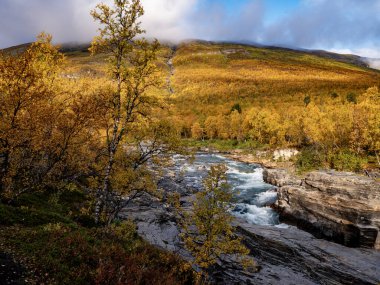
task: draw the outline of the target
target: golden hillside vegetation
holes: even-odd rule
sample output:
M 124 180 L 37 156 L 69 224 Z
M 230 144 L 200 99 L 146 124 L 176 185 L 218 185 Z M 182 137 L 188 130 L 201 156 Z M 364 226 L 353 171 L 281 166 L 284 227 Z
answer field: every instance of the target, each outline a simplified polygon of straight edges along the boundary
M 194 41 L 181 44 L 175 47 L 162 46 L 158 63 L 161 69 L 163 89 L 160 94 L 168 107 L 161 115 L 169 118 L 182 137 L 198 139 L 231 139 L 239 141 L 252 141 L 256 145 L 311 147 L 321 150 L 326 156 L 332 153 L 351 152 L 364 156 L 371 152 L 374 156 L 379 148 L 379 94 L 376 87 L 380 85 L 380 71 L 319 56 L 311 53 L 278 48 L 266 48 L 235 44 L 225 44 Z M 105 75 L 105 56 L 90 57 L 87 51 L 75 51 L 68 54 L 67 74 L 76 77 L 100 78 Z M 167 64 L 169 60 L 173 63 L 172 68 Z

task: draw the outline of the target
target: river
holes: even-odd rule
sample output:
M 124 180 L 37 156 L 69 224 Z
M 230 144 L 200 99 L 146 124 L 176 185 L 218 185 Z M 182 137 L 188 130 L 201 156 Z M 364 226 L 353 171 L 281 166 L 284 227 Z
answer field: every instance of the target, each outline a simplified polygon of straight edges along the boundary
M 202 188 L 202 180 L 207 174 L 207 172 L 212 164 L 224 164 L 228 167 L 227 174 L 228 181 L 233 190 L 236 203 L 232 214 L 245 219 L 251 223 L 261 225 L 273 225 L 279 227 L 284 227 L 287 225 L 279 224 L 278 214 L 268 205 L 275 203 L 277 197 L 277 193 L 272 185 L 268 184 L 263 181 L 263 170 L 259 164 L 249 164 L 233 160 L 218 154 L 200 153 L 194 154 L 194 159 L 190 160 L 183 156 L 179 155 L 174 155 L 174 168 L 177 173 L 181 173 L 183 179 L 186 186 L 198 189 Z

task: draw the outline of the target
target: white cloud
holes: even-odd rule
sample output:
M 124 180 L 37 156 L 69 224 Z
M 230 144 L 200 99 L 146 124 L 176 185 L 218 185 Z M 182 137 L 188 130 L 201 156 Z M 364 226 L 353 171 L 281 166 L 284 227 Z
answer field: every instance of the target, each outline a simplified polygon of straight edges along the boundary
M 89 11 L 95 6 L 96 0 L 72 0 L 60 1 L 38 0 L 29 1 L 25 0 L 0 0 L 0 47 L 18 44 L 33 41 L 36 35 L 42 31 L 51 33 L 57 42 L 78 41 L 88 41 L 96 31 L 96 27 L 91 18 Z
M 358 55 L 364 57 L 376 59 L 379 58 L 380 60 L 380 49 L 372 48 L 360 48 L 354 49 L 334 49 L 334 48 L 329 50 L 332 52 L 343 54 L 353 54 Z
M 173 41 L 194 38 L 210 40 L 245 40 L 259 42 L 265 44 L 282 45 L 313 49 L 328 49 L 343 50 L 368 57 L 379 57 L 380 35 L 380 0 L 302 0 L 300 5 L 286 16 L 265 24 L 266 0 L 250 0 L 242 7 L 229 11 L 222 1 L 198 0 L 141 0 L 145 10 L 145 14 L 142 19 L 143 26 L 147 31 L 147 36 Z M 0 0 L 0 48 L 32 41 L 39 32 L 44 31 L 52 34 L 55 41 L 60 43 L 76 41 L 81 42 L 89 42 L 96 33 L 97 25 L 92 19 L 89 13 L 100 0 Z M 103 0 L 106 4 L 111 4 L 114 0 Z
M 96 33 L 97 25 L 90 16 L 90 12 L 101 0 L 0 0 L 0 48 L 32 41 L 39 32 L 44 31 L 52 34 L 55 41 L 60 43 L 69 42 L 89 42 Z M 141 0 L 146 14 L 142 17 L 143 27 L 148 31 L 147 36 L 155 37 L 172 40 L 192 36 L 188 18 L 196 5 L 198 0 Z M 111 4 L 113 0 L 103 0 L 104 3 Z
M 361 56 L 366 58 L 366 62 L 368 63 L 370 67 L 376 69 L 380 69 L 380 49 L 372 48 L 361 48 L 357 49 L 331 49 L 330 51 L 342 54 L 353 54 Z
M 189 17 L 193 12 L 198 0 L 141 0 L 145 11 L 145 14 L 142 19 L 142 26 L 147 30 L 147 36 L 155 37 L 167 40 L 177 40 L 192 37 L 193 33 L 189 25 Z

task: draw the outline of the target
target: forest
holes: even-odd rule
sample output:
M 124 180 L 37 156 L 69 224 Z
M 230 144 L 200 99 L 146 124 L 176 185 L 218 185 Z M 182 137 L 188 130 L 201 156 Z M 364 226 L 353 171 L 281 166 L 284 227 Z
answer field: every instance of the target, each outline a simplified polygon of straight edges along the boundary
M 177 209 L 179 220 L 184 215 L 175 195 L 162 192 L 157 186 L 163 167 L 169 163 L 171 154 L 188 152 L 180 143 L 180 136 L 169 119 L 163 115 L 170 108 L 162 95 L 164 82 L 158 60 L 162 48 L 158 42 L 135 37 L 144 33 L 138 21 L 144 12 L 140 1 L 115 1 L 113 8 L 101 3 L 90 14 L 100 25 L 100 33 L 93 41 L 89 50 L 93 56 L 104 60 L 100 67 L 103 76 L 92 75 L 91 71 L 80 77 L 69 73 L 73 66 L 57 45 L 52 44 L 52 35 L 41 33 L 35 42 L 20 49 L 5 49 L 0 53 L 0 118 L 0 199 L 1 246 L 31 269 L 25 282 L 56 284 L 155 284 L 204 283 L 207 269 L 222 254 L 227 252 L 245 255 L 247 251 L 230 228 L 228 215 L 224 203 L 229 203 L 230 195 L 220 194 L 214 204 L 209 205 L 206 197 L 199 196 L 200 210 L 194 210 L 194 217 L 199 214 L 198 231 L 182 234 L 194 256 L 198 271 L 192 270 L 191 264 L 176 255 L 151 246 L 138 236 L 136 227 L 131 221 L 120 219 L 119 213 L 135 199 L 146 193 Z M 209 175 L 208 193 L 224 193 L 225 170 L 216 167 Z M 215 219 L 214 215 L 204 215 L 203 211 L 224 211 L 224 218 Z M 214 225 L 204 232 L 205 220 Z M 185 214 L 191 222 L 193 216 Z M 198 249 L 200 241 L 203 250 Z M 217 247 L 222 249 L 214 252 Z
M 320 57 L 311 54 L 283 49 L 260 48 L 240 45 L 194 42 L 179 46 L 174 57 L 175 72 L 172 80 L 175 93 L 170 99 L 173 108 L 170 113 L 182 137 L 198 140 L 233 140 L 237 146 L 242 142 L 254 148 L 260 147 L 272 149 L 284 147 L 294 147 L 304 151 L 305 155 L 301 160 L 311 158 L 309 169 L 325 166 L 341 170 L 359 171 L 366 167 L 379 167 L 379 121 L 379 72 L 350 64 Z
M 360 171 L 367 168 L 375 168 L 379 166 L 379 87 L 380 73 L 376 70 L 300 51 L 249 46 L 238 44 L 191 41 L 174 46 L 162 44 L 156 61 L 162 80 L 162 88 L 159 92 L 167 107 L 159 116 L 169 120 L 185 145 L 215 145 L 225 149 L 242 148 L 252 152 L 258 149 L 272 149 L 292 147 L 305 151 L 299 161 L 300 169 L 309 170 L 323 167 L 341 170 Z M 90 58 L 86 50 L 67 52 L 68 63 L 67 76 L 104 77 L 104 61 L 101 57 Z M 171 59 L 174 66 L 171 71 L 166 62 Z

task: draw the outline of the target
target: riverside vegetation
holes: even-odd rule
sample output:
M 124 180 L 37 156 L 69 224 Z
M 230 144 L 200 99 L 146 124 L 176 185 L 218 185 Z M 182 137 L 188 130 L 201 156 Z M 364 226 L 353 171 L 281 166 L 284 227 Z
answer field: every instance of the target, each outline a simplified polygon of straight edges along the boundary
M 1 251 L 11 252 L 23 265 L 38 273 L 29 281 L 62 284 L 142 284 L 146 283 L 165 284 L 193 283 L 199 281 L 188 263 L 171 254 L 150 246 L 138 237 L 135 227 L 131 222 L 117 220 L 118 212 L 145 191 L 159 198 L 163 196 L 156 185 L 160 168 L 170 162 L 169 153 L 185 152 L 183 146 L 214 143 L 224 148 L 241 147 L 251 150 L 257 148 L 297 147 L 302 150 L 297 162 L 301 171 L 326 166 L 342 170 L 359 170 L 380 165 L 380 94 L 378 89 L 380 73 L 374 70 L 301 52 L 282 49 L 262 48 L 228 43 L 188 42 L 174 47 L 161 45 L 156 41 L 135 38 L 143 33 L 138 21 L 143 12 L 140 1 L 115 0 L 113 9 L 101 3 L 91 14 L 100 25 L 100 35 L 93 40 L 90 50 L 54 46 L 50 35 L 42 33 L 33 44 L 0 51 L 0 237 Z M 231 221 L 224 211 L 228 208 L 227 191 L 211 185 L 215 174 L 223 185 L 224 177 L 223 170 L 213 169 L 206 183 L 205 192 L 200 193 L 194 211 L 197 231 L 188 233 L 184 240 L 195 261 L 195 268 L 205 269 L 218 258 L 209 252 L 244 254 L 248 252 L 233 235 L 233 228 L 225 226 Z M 205 228 L 202 222 L 215 218 L 208 210 L 217 212 L 224 219 L 217 219 L 216 228 Z M 213 210 L 205 200 L 220 195 L 223 201 L 215 201 Z M 168 57 L 174 67 L 167 68 Z M 185 229 L 191 228 L 188 222 L 184 222 Z
M 70 68 L 65 57 L 53 43 L 50 35 L 41 33 L 35 42 L 21 50 L 3 50 L 0 55 L 0 166 L 0 233 L 1 250 L 10 253 L 31 270 L 30 282 L 56 284 L 169 284 L 204 283 L 205 279 L 197 280 L 191 266 L 171 253 L 164 252 L 147 244 L 138 237 L 135 227 L 131 222 L 118 220 L 118 214 L 125 206 L 144 192 L 160 198 L 162 193 L 157 190 L 157 176 L 155 171 L 167 163 L 167 154 L 181 151 L 178 134 L 170 121 L 163 116 L 167 104 L 159 91 L 163 84 L 162 73 L 156 60 L 161 48 L 157 41 L 152 42 L 136 37 L 144 33 L 138 20 L 144 12 L 139 0 L 115 0 L 113 8 L 100 3 L 91 14 L 100 24 L 99 36 L 94 39 L 90 49 L 94 56 L 103 59 L 108 63 L 100 66 L 104 73 L 100 76 L 74 76 L 66 73 Z M 224 244 L 219 254 L 226 253 L 244 252 L 239 239 Z M 217 239 L 203 241 L 212 247 L 222 232 L 213 233 Z M 227 221 L 219 220 L 220 228 L 227 228 L 232 233 Z M 199 265 L 203 271 L 212 263 L 207 261 Z M 190 251 L 198 252 L 195 243 Z

